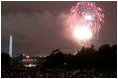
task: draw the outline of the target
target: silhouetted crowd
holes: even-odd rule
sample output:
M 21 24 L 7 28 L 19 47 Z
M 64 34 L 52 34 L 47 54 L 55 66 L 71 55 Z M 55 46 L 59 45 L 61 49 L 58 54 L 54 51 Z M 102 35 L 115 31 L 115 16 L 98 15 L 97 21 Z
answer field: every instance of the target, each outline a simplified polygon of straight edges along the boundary
M 90 70 L 86 69 L 71 70 L 55 69 L 46 69 L 38 70 L 37 66 L 36 68 L 32 68 L 18 67 L 9 67 L 5 68 L 7 67 L 2 67 L 2 75 L 1 73 L 2 78 L 104 78 L 102 77 L 109 78 L 115 78 L 117 77 L 117 73 L 116 72 L 108 73 L 103 74 L 105 73 L 96 72 L 96 71 L 95 67 L 94 69 L 88 69 Z

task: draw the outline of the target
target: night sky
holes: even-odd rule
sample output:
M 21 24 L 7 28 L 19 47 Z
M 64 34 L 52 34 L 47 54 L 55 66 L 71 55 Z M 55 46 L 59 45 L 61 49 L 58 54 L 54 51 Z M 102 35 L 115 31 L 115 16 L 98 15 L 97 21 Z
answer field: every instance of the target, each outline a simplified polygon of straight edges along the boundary
M 49 55 L 50 54 L 52 50 L 59 48 L 60 49 L 65 53 L 69 53 L 74 54 L 76 48 L 78 48 L 80 49 L 81 47 L 78 42 L 74 40 L 76 39 L 69 33 L 67 29 L 67 25 L 66 21 L 68 17 L 70 8 L 73 6 L 75 6 L 77 2 L 76 1 L 72 2 L 65 1 L 61 2 L 56 1 L 54 2 L 50 1 L 50 2 L 45 1 L 45 2 L 40 1 L 36 2 L 37 1 L 27 2 L 24 1 L 20 2 L 16 1 L 18 2 L 10 1 L 12 2 L 6 1 L 7 2 L 3 1 L 4 2 L 1 2 L 1 44 L 1 51 L 3 52 L 7 52 L 8 54 L 9 42 L 9 37 L 11 33 L 13 37 L 13 54 L 16 55 L 22 53 L 24 53 L 31 56 Z M 100 46 L 104 44 L 110 44 L 111 47 L 113 44 L 117 44 L 117 2 L 109 1 L 110 2 L 104 1 L 106 2 L 101 1 L 103 2 L 96 2 L 96 5 L 101 7 L 103 9 L 103 13 L 105 14 L 104 22 L 105 22 L 102 26 L 99 35 L 99 39 L 92 42 L 94 45 L 96 49 Z

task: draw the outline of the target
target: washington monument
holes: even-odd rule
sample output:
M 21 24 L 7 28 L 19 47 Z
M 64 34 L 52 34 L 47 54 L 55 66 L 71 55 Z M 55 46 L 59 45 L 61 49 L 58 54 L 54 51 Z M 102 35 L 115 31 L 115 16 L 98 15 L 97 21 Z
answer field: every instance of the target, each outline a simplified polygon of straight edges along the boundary
M 11 58 L 12 56 L 12 35 L 10 35 L 9 46 L 9 54 Z

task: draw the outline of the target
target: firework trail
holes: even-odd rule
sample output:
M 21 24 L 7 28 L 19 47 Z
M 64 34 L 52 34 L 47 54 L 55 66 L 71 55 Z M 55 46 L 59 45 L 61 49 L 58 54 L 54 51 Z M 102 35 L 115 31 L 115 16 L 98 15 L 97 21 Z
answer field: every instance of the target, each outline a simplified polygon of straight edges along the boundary
M 98 34 L 100 30 L 101 26 L 104 22 L 103 18 L 104 20 L 104 14 L 102 13 L 102 9 L 101 8 L 96 6 L 95 2 L 83 1 L 81 1 L 77 3 L 75 7 L 74 5 L 70 10 L 70 15 L 68 19 L 68 22 L 67 23 L 70 29 L 71 30 L 72 30 L 78 27 L 84 27 L 90 29 L 90 30 L 92 33 L 93 37 L 98 39 Z M 87 40 L 83 40 L 79 42 L 85 41 L 84 42 Z

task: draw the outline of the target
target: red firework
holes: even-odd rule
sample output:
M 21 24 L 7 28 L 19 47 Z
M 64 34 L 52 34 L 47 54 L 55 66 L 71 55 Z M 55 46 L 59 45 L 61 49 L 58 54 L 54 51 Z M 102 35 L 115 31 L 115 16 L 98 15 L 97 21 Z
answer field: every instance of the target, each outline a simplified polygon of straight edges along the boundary
M 68 24 L 71 29 L 72 30 L 78 26 L 85 27 L 89 28 L 94 36 L 97 35 L 96 37 L 98 38 L 98 33 L 101 27 L 101 26 L 104 22 L 103 18 L 104 20 L 104 14 L 102 13 L 102 9 L 101 8 L 96 6 L 95 2 L 83 1 L 79 2 L 75 5 L 77 6 L 72 7 L 70 10 L 70 15 L 68 20 Z

